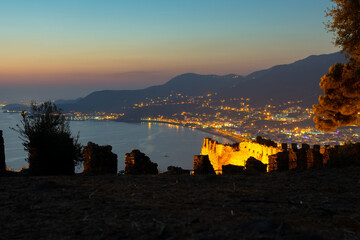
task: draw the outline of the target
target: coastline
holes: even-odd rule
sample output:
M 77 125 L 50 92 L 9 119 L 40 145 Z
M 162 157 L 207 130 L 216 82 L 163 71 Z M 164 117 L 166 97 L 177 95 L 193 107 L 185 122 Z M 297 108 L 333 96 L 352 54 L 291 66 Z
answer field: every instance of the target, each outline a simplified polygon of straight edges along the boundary
M 233 142 L 231 143 L 237 143 L 242 141 L 242 139 L 240 138 L 235 137 L 230 135 L 228 135 L 224 133 L 219 132 L 214 129 L 208 128 L 193 128 L 199 131 L 207 133 L 221 137 L 225 138 L 231 141 Z
M 147 120 L 142 120 L 139 122 L 145 122 L 160 123 L 173 125 L 178 126 L 186 127 L 190 129 L 194 129 L 199 131 L 222 137 L 232 142 L 233 143 L 237 143 L 245 140 L 244 139 L 244 138 L 232 136 L 222 132 L 217 131 L 216 129 L 210 128 L 203 128 L 195 127 L 190 125 L 172 122 L 165 121 Z

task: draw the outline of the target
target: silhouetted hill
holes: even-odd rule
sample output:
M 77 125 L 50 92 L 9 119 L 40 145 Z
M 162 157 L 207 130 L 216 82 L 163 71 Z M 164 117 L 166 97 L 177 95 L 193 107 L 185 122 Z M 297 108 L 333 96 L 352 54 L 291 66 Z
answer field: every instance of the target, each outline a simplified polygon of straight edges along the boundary
M 161 98 L 177 93 L 188 96 L 199 96 L 217 92 L 217 98 L 244 97 L 251 98 L 253 104 L 260 105 L 264 105 L 271 102 L 277 103 L 294 100 L 303 100 L 304 104 L 310 105 L 316 103 L 318 98 L 322 91 L 319 87 L 320 77 L 327 73 L 330 66 L 337 62 L 345 62 L 344 54 L 338 53 L 334 53 L 308 57 L 290 64 L 280 65 L 264 70 L 255 72 L 245 77 L 232 74 L 223 76 L 211 75 L 202 75 L 190 73 L 180 75 L 161 85 L 139 90 L 107 90 L 94 92 L 85 97 L 72 102 L 61 104 L 61 107 L 66 111 L 72 110 L 84 112 L 104 111 L 109 112 L 122 112 L 124 108 L 152 99 Z
M 9 104 L 7 105 L 3 107 L 2 106 L 2 110 L 7 111 L 11 111 L 9 112 L 16 111 L 14 112 L 29 111 L 30 109 L 30 107 L 26 105 L 20 104 Z
M 75 103 L 81 99 L 82 98 L 78 98 L 74 100 L 69 100 L 59 99 L 54 102 L 56 105 L 71 104 Z
M 303 100 L 304 104 L 310 105 L 316 103 L 319 95 L 323 93 L 319 86 L 319 83 L 322 76 L 327 73 L 330 66 L 337 62 L 345 62 L 345 58 L 344 54 L 338 53 L 332 53 L 334 54 L 314 55 L 290 64 L 275 66 L 269 69 L 252 73 L 246 77 L 247 82 L 238 85 L 225 93 L 223 93 L 229 96 L 241 96 L 251 98 L 253 103 L 260 105 L 263 105 L 269 102 L 281 102 L 295 100 Z
M 185 96 L 199 96 L 227 89 L 231 86 L 235 86 L 244 81 L 243 77 L 231 74 L 226 76 L 208 75 L 202 75 L 190 73 L 177 76 L 163 85 L 155 86 L 140 90 L 107 90 L 94 92 L 85 97 L 78 100 L 74 103 L 62 104 L 59 105 L 66 111 L 71 110 L 85 112 L 102 111 L 113 112 L 122 111 L 122 109 L 144 101 L 148 99 L 154 99 L 158 97 L 165 97 L 171 94 L 179 93 Z
M 245 81 L 244 77 L 232 74 L 224 76 L 210 75 L 202 75 L 190 73 L 186 73 L 188 74 L 183 74 L 176 77 L 172 79 L 168 82 L 161 86 L 163 90 L 165 90 L 184 94 L 190 96 L 198 96 L 228 88 L 232 86 L 235 86 Z

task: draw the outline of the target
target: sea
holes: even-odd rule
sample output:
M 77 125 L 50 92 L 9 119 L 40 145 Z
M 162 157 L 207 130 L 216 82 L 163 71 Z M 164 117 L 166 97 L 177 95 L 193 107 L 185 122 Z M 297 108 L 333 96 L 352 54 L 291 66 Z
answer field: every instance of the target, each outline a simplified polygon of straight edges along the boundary
M 232 143 L 231 140 L 194 129 L 181 126 L 162 123 L 145 122 L 141 123 L 129 123 L 113 121 L 104 121 L 88 120 L 86 121 L 70 121 L 70 127 L 74 137 L 79 133 L 81 145 L 86 145 L 89 141 L 101 145 L 112 145 L 112 150 L 118 157 L 118 171 L 123 170 L 125 166 L 125 154 L 130 152 L 134 149 L 138 149 L 150 157 L 151 161 L 157 163 L 160 172 L 165 172 L 168 166 L 176 166 L 185 169 L 193 169 L 193 156 L 200 154 L 204 137 L 210 137 L 222 143 Z M 29 166 L 26 160 L 27 156 L 18 132 L 11 129 L 16 127 L 17 124 L 21 124 L 21 115 L 18 113 L 5 113 L 0 110 L 0 128 L 3 132 L 6 162 L 7 168 L 11 168 L 16 171 Z M 82 172 L 82 167 L 78 165 L 76 172 Z

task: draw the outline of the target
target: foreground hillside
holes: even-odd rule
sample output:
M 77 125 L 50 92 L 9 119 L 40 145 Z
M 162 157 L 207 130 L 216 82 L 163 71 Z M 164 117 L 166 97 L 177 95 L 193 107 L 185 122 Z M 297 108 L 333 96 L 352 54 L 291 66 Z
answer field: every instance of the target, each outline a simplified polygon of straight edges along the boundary
M 115 176 L 96 177 L 92 176 L 56 177 L 0 177 L 0 239 L 175 239 L 348 239 L 359 239 L 360 233 L 360 185 L 359 168 L 347 168 L 345 169 L 328 169 L 316 171 L 277 173 L 253 176 Z

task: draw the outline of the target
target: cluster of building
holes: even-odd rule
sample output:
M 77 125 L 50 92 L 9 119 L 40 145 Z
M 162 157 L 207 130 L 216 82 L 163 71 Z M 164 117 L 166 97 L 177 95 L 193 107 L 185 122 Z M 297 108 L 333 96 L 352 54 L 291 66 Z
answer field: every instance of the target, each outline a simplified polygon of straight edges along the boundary
M 203 96 L 185 96 L 178 93 L 163 97 L 158 97 L 141 102 L 128 107 L 132 111 L 137 111 L 141 113 L 146 107 L 159 107 L 163 106 L 176 108 L 180 105 L 193 106 L 189 110 L 176 112 L 170 110 L 168 115 L 163 111 L 162 115 L 148 113 L 142 117 L 139 121 L 150 121 L 163 122 L 181 125 L 204 130 L 209 129 L 227 135 L 234 137 L 253 139 L 258 135 L 280 142 L 294 143 L 295 142 L 305 142 L 311 145 L 332 145 L 341 144 L 350 141 L 356 142 L 360 134 L 360 129 L 356 126 L 352 126 L 341 128 L 335 132 L 324 132 L 316 129 L 312 120 L 313 116 L 313 112 L 311 107 L 305 105 L 300 101 L 285 102 L 280 104 L 269 104 L 262 107 L 252 105 L 251 99 L 247 98 L 241 98 L 219 99 L 216 94 L 210 94 Z M 127 121 L 126 108 L 123 113 L 112 113 L 98 112 L 90 114 L 86 114 L 78 112 L 71 112 L 66 116 L 71 120 L 114 120 Z
M 98 112 L 90 113 L 92 114 L 87 113 L 75 112 L 71 111 L 71 112 L 65 114 L 66 118 L 67 119 L 71 121 L 76 121 L 95 120 L 103 121 L 106 120 L 116 120 L 125 115 L 123 114 L 125 113 L 114 113 Z

